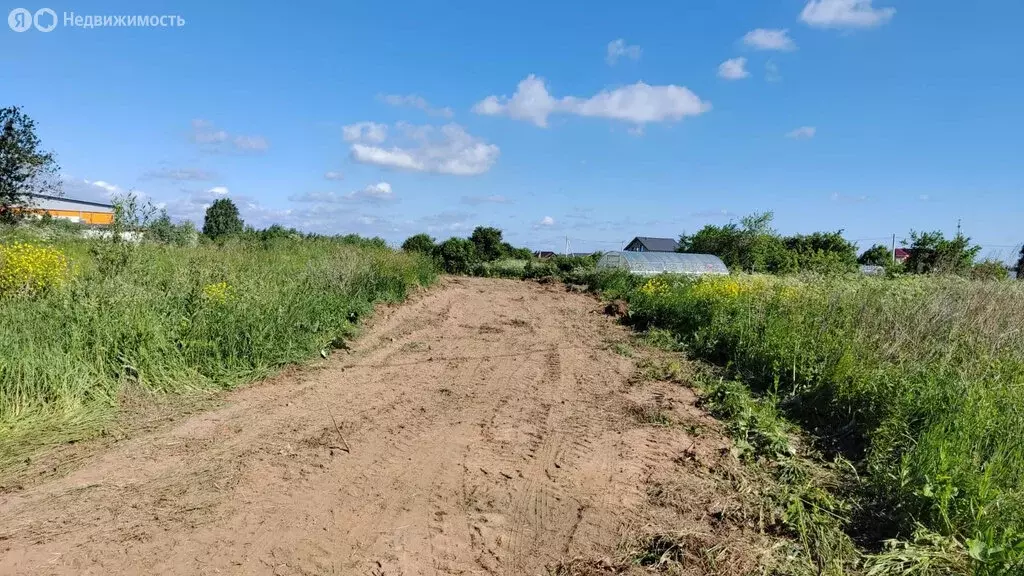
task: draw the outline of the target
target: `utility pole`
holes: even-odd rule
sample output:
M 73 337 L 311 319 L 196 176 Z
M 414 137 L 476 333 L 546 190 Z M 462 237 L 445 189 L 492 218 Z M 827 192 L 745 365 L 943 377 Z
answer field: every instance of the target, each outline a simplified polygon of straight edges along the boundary
M 892 263 L 895 264 L 896 262 L 896 236 L 894 233 L 892 236 Z

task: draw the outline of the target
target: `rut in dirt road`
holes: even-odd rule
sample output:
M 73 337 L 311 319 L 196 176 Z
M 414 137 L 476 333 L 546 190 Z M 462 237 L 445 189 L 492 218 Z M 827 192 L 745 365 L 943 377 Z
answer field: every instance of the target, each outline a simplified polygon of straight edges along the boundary
M 610 350 L 608 341 L 625 339 L 625 330 L 600 313 L 594 299 L 523 281 L 447 278 L 443 285 L 382 316 L 354 345 L 352 354 L 336 354 L 321 365 L 228 394 L 226 405 L 116 444 L 89 459 L 73 473 L 0 497 L 0 574 L 537 574 L 556 561 L 573 556 L 600 557 L 611 553 L 646 502 L 644 483 L 656 462 L 667 462 L 689 439 L 683 434 L 639 427 L 626 411 L 628 379 L 634 372 L 633 361 Z

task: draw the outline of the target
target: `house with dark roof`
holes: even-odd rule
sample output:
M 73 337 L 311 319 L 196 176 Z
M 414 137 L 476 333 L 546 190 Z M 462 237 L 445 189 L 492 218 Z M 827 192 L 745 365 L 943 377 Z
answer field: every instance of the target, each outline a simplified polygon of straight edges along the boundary
M 641 237 L 635 237 L 624 249 L 624 251 L 639 252 L 674 252 L 678 249 L 679 245 L 676 240 L 669 238 Z
M 902 248 L 896 248 L 894 252 L 895 260 L 902 263 L 906 261 L 910 256 L 909 250 Z

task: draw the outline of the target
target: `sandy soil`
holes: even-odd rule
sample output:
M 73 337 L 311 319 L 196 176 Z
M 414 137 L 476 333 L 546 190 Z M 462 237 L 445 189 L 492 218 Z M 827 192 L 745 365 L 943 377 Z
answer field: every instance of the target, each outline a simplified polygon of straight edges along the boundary
M 629 338 L 593 298 L 534 283 L 457 278 L 379 316 L 349 353 L 338 352 L 320 364 L 228 394 L 224 406 L 189 416 L 96 451 L 73 470 L 0 495 L 0 574 L 542 574 L 560 560 L 611 557 L 624 538 L 675 509 L 672 523 L 689 513 L 694 534 L 710 534 L 717 499 L 703 475 L 680 472 L 680 463 L 713 460 L 727 445 L 719 435 L 643 422 L 644 405 L 670 405 L 701 421 L 686 388 L 662 384 L 636 388 L 634 359 L 613 352 L 611 344 Z M 677 491 L 660 506 L 651 503 L 651 483 L 657 488 L 671 481 Z

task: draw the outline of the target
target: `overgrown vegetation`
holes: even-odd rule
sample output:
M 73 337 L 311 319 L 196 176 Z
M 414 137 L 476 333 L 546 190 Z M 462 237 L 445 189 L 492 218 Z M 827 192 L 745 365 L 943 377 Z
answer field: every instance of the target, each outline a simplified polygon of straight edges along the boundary
M 804 426 L 825 453 L 850 459 L 858 475 L 847 532 L 868 551 L 866 569 L 872 574 L 944 574 L 957 565 L 977 574 L 1010 574 L 1024 570 L 1024 424 L 1024 417 L 1017 408 L 1024 399 L 1024 337 L 1020 331 L 1024 287 L 1017 283 L 976 282 L 949 276 L 907 277 L 901 279 L 741 276 L 701 279 L 667 278 L 644 280 L 618 273 L 592 273 L 588 280 L 608 296 L 628 298 L 631 323 L 641 329 L 656 327 L 668 331 L 693 355 L 727 367 L 744 385 L 727 380 L 708 394 L 709 407 L 731 423 L 741 454 L 784 454 L 783 434 L 773 423 L 777 412 Z M 846 564 L 845 556 L 829 559 L 825 549 L 819 562 Z M 757 396 L 754 405 L 744 399 L 751 390 Z
M 326 238 L 252 232 L 225 237 L 217 244 L 178 242 L 180 228 L 157 219 L 164 230 L 137 244 L 112 234 L 108 239 L 81 239 L 74 230 L 64 233 L 36 225 L 0 228 L 0 347 L 0 467 L 28 447 L 82 438 L 98 431 L 116 410 L 121 396 L 129 390 L 171 393 L 227 388 L 264 376 L 282 365 L 303 361 L 342 343 L 377 301 L 399 301 L 415 286 L 429 284 L 437 274 L 430 259 L 387 249 L 381 242 L 353 237 Z M 119 211 L 122 220 L 132 220 L 130 205 Z

